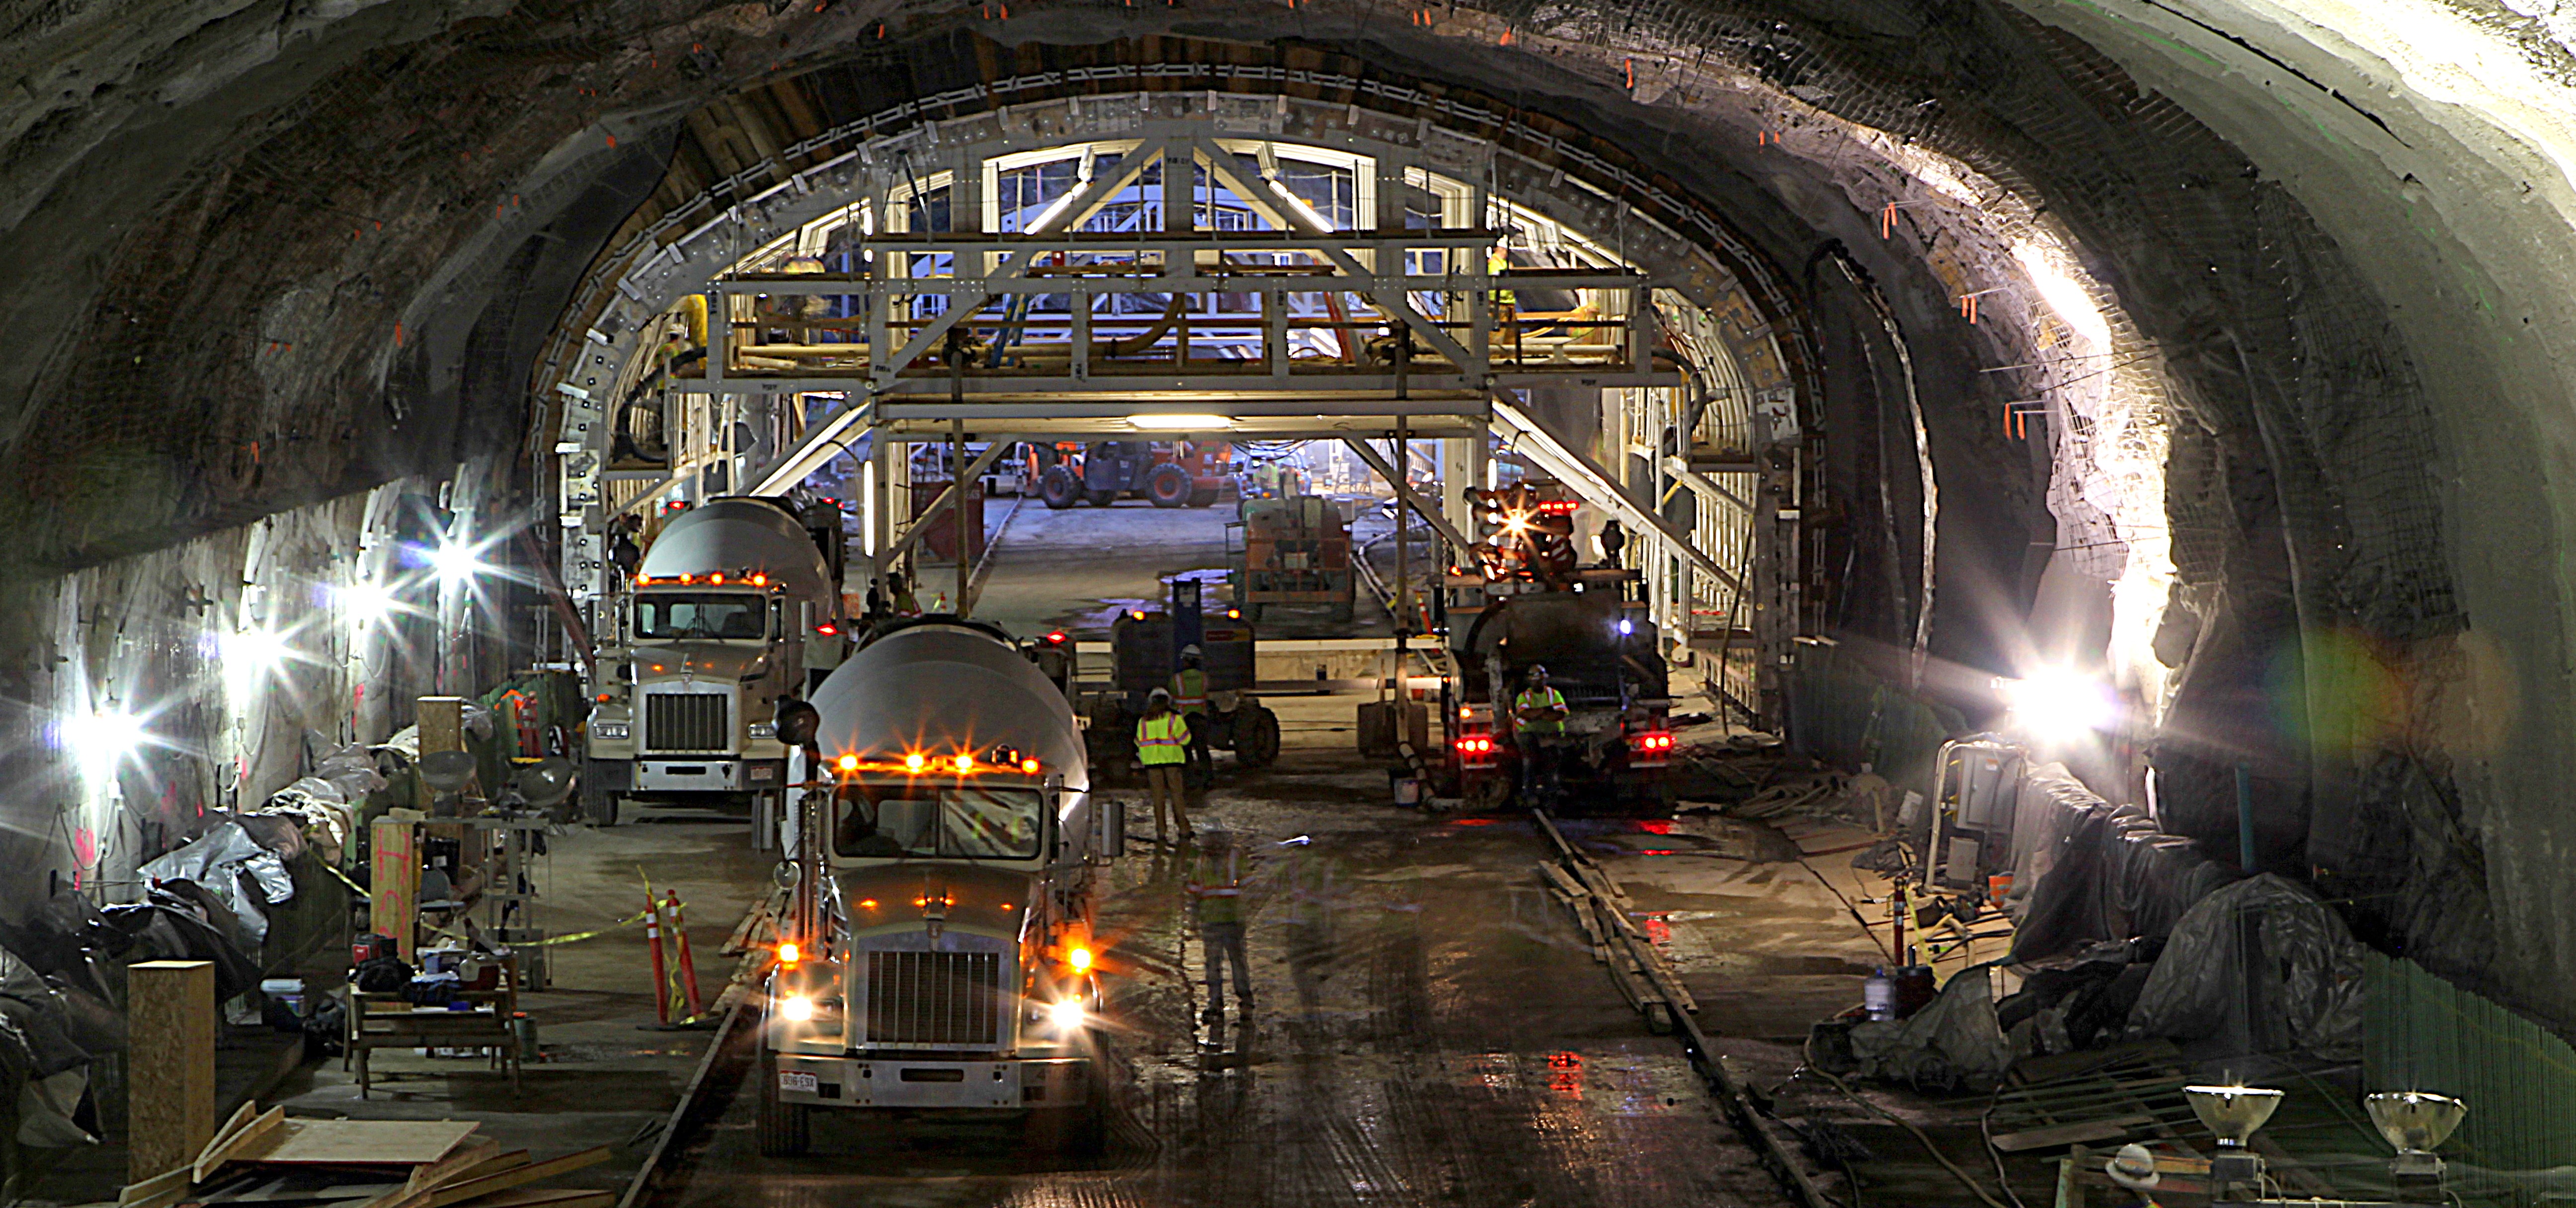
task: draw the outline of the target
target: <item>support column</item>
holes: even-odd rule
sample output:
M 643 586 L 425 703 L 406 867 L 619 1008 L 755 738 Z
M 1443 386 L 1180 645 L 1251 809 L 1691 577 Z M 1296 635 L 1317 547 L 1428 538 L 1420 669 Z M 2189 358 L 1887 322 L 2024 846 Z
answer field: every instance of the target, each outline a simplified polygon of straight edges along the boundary
M 1439 507 L 1443 515 L 1458 532 L 1470 537 L 1476 536 L 1476 510 L 1465 497 L 1467 487 L 1486 487 L 1489 439 L 1480 429 L 1476 437 L 1443 439 L 1440 443 L 1441 486 Z M 1458 551 L 1462 560 L 1468 557 L 1467 551 Z
M 211 1139 L 215 1124 L 215 1033 L 217 1014 L 213 963 L 205 961 L 151 961 L 128 967 L 128 1043 L 129 1181 L 137 1182 L 163 1174 L 193 1161 Z
M 866 513 L 862 521 L 866 537 L 863 546 L 874 576 L 881 576 L 891 568 L 889 553 L 894 543 L 896 513 L 894 501 L 903 476 L 900 472 L 905 465 L 903 442 L 892 440 L 885 428 L 876 429 L 868 465 L 863 469 Z

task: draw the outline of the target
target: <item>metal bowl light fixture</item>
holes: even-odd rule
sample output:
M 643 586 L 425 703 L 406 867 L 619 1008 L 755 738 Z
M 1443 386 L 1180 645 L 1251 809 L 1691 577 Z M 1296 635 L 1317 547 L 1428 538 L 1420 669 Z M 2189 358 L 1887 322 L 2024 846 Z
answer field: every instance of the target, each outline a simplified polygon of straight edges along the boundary
M 2455 1131 L 2467 1111 L 2466 1104 L 2457 1098 L 2417 1091 L 2375 1093 L 2365 1096 L 2365 1105 L 2375 1127 L 2397 1152 L 2391 1171 L 2398 1177 L 2438 1177 L 2442 1172 L 2442 1161 L 2431 1153 Z
M 2284 1093 L 2277 1089 L 2236 1086 L 2186 1086 L 2184 1092 L 2198 1118 L 2218 1139 L 2223 1148 L 2244 1148 L 2252 1135 L 2265 1123 L 2280 1105 Z

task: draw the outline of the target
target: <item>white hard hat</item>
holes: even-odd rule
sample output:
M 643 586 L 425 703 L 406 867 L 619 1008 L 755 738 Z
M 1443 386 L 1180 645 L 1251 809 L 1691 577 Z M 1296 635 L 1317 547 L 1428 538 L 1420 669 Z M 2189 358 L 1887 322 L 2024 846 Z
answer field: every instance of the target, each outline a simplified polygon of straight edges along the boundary
M 1184 657 L 1197 656 L 1201 656 L 1203 653 L 1200 646 L 1193 643 L 1185 646 L 1180 652 Z
M 2124 1146 L 2105 1162 L 2105 1172 L 2117 1185 L 2134 1190 L 2144 1190 L 2156 1187 L 2161 1181 L 2153 1154 L 2142 1145 L 2131 1143 Z
M 1157 699 L 1166 700 L 1172 699 L 1168 688 L 1158 686 L 1151 689 L 1148 695 L 1149 701 Z

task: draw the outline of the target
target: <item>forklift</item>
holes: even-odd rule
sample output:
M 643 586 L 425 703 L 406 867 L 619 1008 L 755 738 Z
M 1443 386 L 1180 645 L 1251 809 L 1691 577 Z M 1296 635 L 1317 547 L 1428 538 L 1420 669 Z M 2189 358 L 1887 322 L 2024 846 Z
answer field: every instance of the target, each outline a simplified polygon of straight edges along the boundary
M 1152 689 L 1168 687 L 1186 646 L 1200 646 L 1209 686 L 1209 707 L 1193 731 L 1213 751 L 1232 751 L 1240 768 L 1263 768 L 1275 763 L 1281 746 L 1278 716 L 1260 703 L 1255 693 L 1257 660 L 1254 626 L 1234 608 L 1217 617 L 1205 616 L 1200 579 L 1174 579 L 1167 607 L 1159 612 L 1131 608 L 1113 622 L 1111 639 L 1115 680 L 1108 690 L 1083 694 L 1081 701 L 1090 766 L 1101 776 L 1124 775 L 1136 769 L 1135 730 Z
M 1132 495 L 1140 495 L 1160 508 L 1209 507 L 1217 501 L 1226 478 L 1226 446 L 1135 441 L 1100 441 L 1082 445 L 1069 442 L 1031 448 L 1031 464 L 1041 500 L 1052 510 L 1065 510 L 1082 501 L 1103 508 Z

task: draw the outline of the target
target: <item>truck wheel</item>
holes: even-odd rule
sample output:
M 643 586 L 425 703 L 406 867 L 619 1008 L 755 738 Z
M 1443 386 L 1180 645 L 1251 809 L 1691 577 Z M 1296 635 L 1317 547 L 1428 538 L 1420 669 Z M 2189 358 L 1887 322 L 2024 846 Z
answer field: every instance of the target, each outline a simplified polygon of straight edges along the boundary
M 1220 494 L 1220 489 L 1212 486 L 1194 489 L 1188 499 L 1188 506 L 1192 508 L 1208 508 L 1216 503 Z
M 808 1105 L 786 1103 L 779 1099 L 777 1061 L 774 1053 L 765 1050 L 757 1072 L 762 1081 L 756 1132 L 759 1153 L 766 1157 L 794 1156 L 805 1153 L 810 1145 L 810 1109 Z
M 1154 506 L 1161 508 L 1178 508 L 1186 505 L 1194 491 L 1194 485 L 1187 471 L 1177 465 L 1167 463 L 1156 466 L 1149 474 L 1145 483 L 1147 496 Z
M 619 808 L 618 794 L 613 791 L 598 791 L 585 787 L 582 794 L 583 812 L 594 825 L 604 827 L 617 825 Z
M 1280 748 L 1280 729 L 1277 714 L 1256 704 L 1249 707 L 1247 715 L 1237 723 L 1234 748 L 1241 765 L 1254 768 L 1266 767 L 1276 763 Z
M 1046 506 L 1053 510 L 1070 509 L 1083 494 L 1080 485 L 1066 466 L 1050 466 L 1042 473 L 1039 483 L 1039 494 Z
M 1116 491 L 1094 490 L 1087 492 L 1087 501 L 1094 507 L 1106 508 L 1110 506 L 1119 498 L 1121 493 Z

